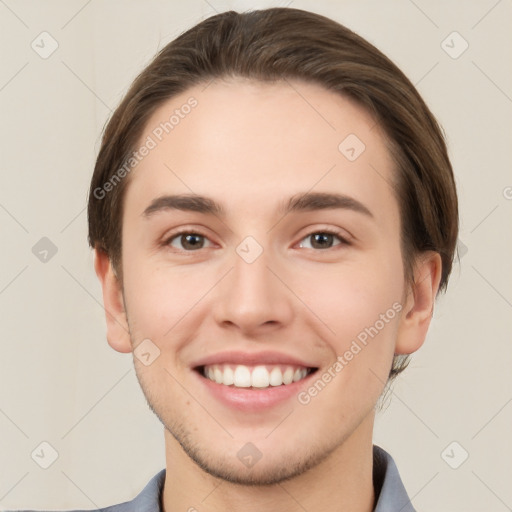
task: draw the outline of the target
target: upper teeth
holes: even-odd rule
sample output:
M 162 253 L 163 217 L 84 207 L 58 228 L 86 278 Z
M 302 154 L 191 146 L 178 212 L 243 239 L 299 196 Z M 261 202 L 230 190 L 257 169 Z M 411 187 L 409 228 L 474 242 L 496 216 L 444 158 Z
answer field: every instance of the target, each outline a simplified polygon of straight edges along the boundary
M 203 370 L 204 376 L 217 383 L 237 387 L 247 387 L 266 388 L 270 386 L 279 386 L 283 384 L 287 385 L 302 379 L 309 373 L 308 368 L 300 367 L 300 368 L 289 366 L 282 367 L 278 366 L 247 366 L 243 365 L 231 366 L 227 365 L 217 365 L 205 366 Z

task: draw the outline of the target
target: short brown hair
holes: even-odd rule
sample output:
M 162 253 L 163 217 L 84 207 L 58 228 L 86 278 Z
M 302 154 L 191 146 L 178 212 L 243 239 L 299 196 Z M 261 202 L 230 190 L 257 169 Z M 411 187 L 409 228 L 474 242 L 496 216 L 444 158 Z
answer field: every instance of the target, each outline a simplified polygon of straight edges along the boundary
M 121 234 L 124 190 L 129 177 L 112 181 L 134 151 L 149 118 L 164 102 L 195 85 L 219 78 L 242 77 L 264 82 L 294 79 L 318 84 L 329 90 L 335 91 L 357 102 L 373 115 L 386 135 L 391 154 L 396 162 L 395 191 L 400 208 L 402 251 L 406 278 L 410 281 L 414 256 L 429 249 L 438 252 L 443 260 L 440 289 L 445 289 L 452 265 L 458 233 L 458 208 L 455 182 L 443 135 L 437 122 L 413 85 L 394 63 L 367 41 L 335 21 L 311 12 L 289 8 L 271 8 L 243 13 L 231 11 L 212 16 L 187 31 L 163 48 L 135 80 L 105 128 L 90 187 L 88 208 L 89 242 L 91 246 L 108 254 L 117 275 L 121 276 Z M 390 374 L 390 381 L 407 366 L 408 357 L 395 356 Z M 113 183 L 108 194 L 104 193 L 104 184 Z

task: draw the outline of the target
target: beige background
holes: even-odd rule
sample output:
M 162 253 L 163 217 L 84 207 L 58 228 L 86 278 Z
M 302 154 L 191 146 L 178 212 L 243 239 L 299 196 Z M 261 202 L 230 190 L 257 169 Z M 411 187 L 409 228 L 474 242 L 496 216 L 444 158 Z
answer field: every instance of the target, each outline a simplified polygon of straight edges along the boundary
M 0 210 L 1 247 L 0 268 L 1 355 L 0 360 L 0 509 L 33 508 L 40 509 L 95 508 L 131 499 L 164 464 L 162 426 L 149 410 L 136 381 L 130 355 L 117 354 L 106 343 L 100 288 L 93 273 L 92 254 L 86 244 L 86 193 L 103 125 L 135 76 L 159 48 L 198 21 L 218 11 L 288 5 L 328 15 L 363 35 L 392 58 L 417 86 L 446 131 L 459 189 L 461 210 L 461 259 L 454 271 L 447 295 L 440 299 L 428 340 L 396 385 L 387 409 L 377 417 L 374 441 L 392 453 L 417 511 L 504 511 L 512 508 L 512 325 L 512 273 L 510 263 L 512 248 L 512 177 L 511 168 L 512 72 L 510 64 L 512 4 L 511 0 L 447 1 L 408 0 L 386 1 L 309 1 L 277 2 L 202 0 L 103 1 L 99 0 L 47 1 L 0 0 L 0 105 L 1 109 Z M 49 469 L 42 469 L 30 456 L 46 440 L 59 454 Z M 45 30 L 60 46 L 45 60 L 30 45 Z M 31 250 L 42 237 L 50 238 L 58 252 L 42 263 Z M 450 467 L 461 462 L 465 449 L 470 456 L 457 470 Z M 465 40 L 470 46 L 457 58 L 451 58 L 463 49 Z

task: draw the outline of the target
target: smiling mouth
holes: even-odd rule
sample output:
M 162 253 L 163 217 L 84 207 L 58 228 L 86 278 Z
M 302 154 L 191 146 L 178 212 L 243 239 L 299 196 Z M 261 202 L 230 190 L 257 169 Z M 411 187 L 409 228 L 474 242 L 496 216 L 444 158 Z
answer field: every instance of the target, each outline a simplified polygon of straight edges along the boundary
M 248 388 L 261 389 L 282 386 L 286 386 L 305 379 L 310 374 L 315 372 L 318 368 L 288 365 L 256 365 L 252 366 L 244 365 L 222 364 L 215 364 L 213 365 L 199 366 L 196 369 L 204 378 L 225 386 L 240 388 Z

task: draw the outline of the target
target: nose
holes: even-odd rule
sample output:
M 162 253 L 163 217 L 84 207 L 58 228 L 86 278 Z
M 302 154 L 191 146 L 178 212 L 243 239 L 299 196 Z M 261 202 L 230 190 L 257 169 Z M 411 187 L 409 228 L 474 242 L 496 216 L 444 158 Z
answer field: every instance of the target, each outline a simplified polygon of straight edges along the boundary
M 264 251 L 255 261 L 249 263 L 235 253 L 233 260 L 233 268 L 216 288 L 213 302 L 214 318 L 219 326 L 236 330 L 245 335 L 255 335 L 269 332 L 289 324 L 293 317 L 293 297 L 285 285 L 286 279 L 279 270 L 274 268 Z

